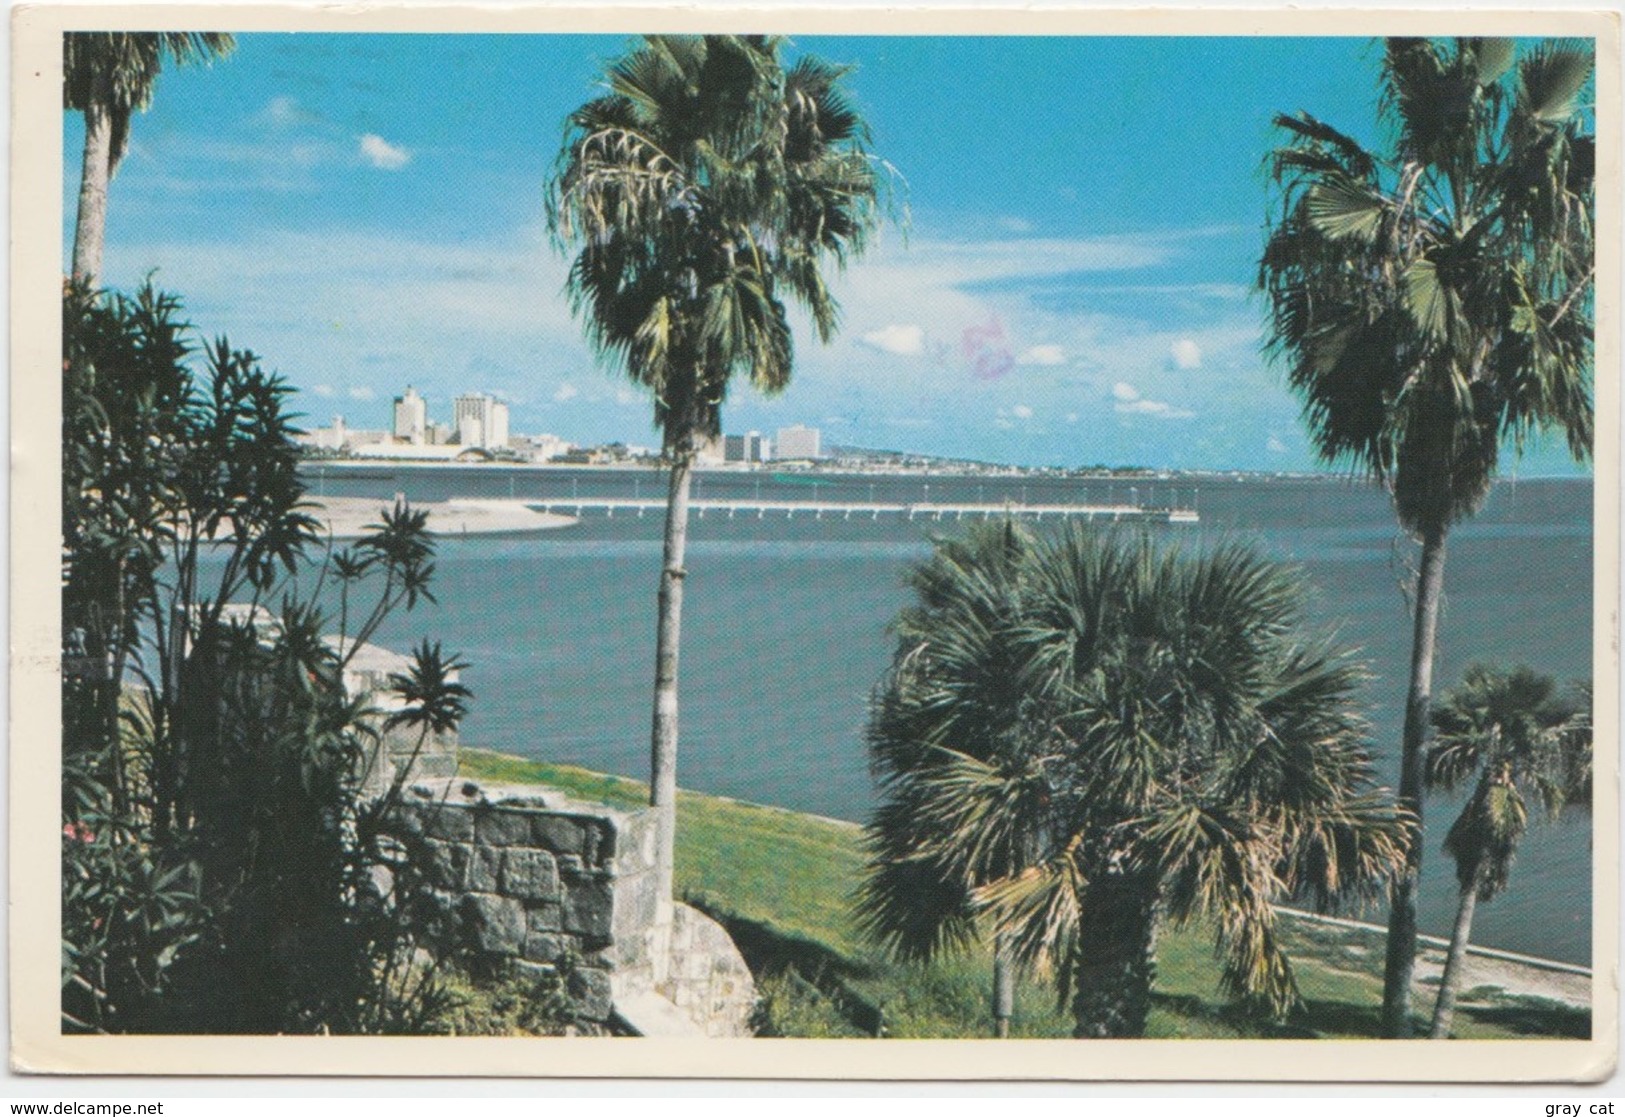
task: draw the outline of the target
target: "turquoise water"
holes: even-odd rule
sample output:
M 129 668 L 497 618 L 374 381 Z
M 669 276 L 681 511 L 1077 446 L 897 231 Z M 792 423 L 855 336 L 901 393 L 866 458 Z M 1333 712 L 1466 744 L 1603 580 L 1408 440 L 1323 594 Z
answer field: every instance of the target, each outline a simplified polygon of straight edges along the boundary
M 929 551 L 929 536 L 955 525 L 899 518 L 724 517 L 713 512 L 691 524 L 682 652 L 679 780 L 688 787 L 861 822 L 875 799 L 861 736 L 868 694 L 889 661 L 888 621 L 906 601 L 902 572 Z M 463 740 L 478 746 L 645 778 L 661 516 L 595 515 L 567 528 L 526 536 L 443 539 L 435 590 L 441 604 L 392 620 L 379 638 L 402 649 L 427 634 L 464 655 L 475 699 Z M 1201 526 L 1155 529 L 1185 542 L 1237 535 L 1303 567 L 1313 586 L 1315 616 L 1364 651 L 1375 675 L 1366 695 L 1385 778 L 1393 782 L 1411 631 L 1401 587 L 1415 552 L 1398 534 L 1382 493 L 1341 480 L 1247 479 L 1114 482 L 962 478 L 900 479 L 701 474 L 699 497 L 908 501 L 1140 502 L 1200 507 Z M 1524 663 L 1567 679 L 1591 674 L 1592 486 L 1587 480 L 1530 480 L 1499 485 L 1481 514 L 1451 535 L 1437 679 L 1441 689 L 1474 660 Z M 1529 836 L 1507 895 L 1479 908 L 1474 941 L 1572 961 L 1590 961 L 1590 829 L 1581 814 Z M 662 478 L 651 473 L 483 468 L 328 470 L 310 476 L 313 491 L 386 499 L 398 490 L 419 501 L 448 497 L 663 496 Z M 1439 848 L 1454 805 L 1430 800 L 1423 902 L 1423 931 L 1447 934 L 1454 903 L 1453 871 Z

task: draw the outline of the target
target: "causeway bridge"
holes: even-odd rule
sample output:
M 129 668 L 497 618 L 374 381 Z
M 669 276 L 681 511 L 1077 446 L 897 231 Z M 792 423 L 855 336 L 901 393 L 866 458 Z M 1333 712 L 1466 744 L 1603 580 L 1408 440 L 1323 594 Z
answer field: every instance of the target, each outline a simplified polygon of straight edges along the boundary
M 1068 519 L 1114 522 L 1194 524 L 1200 519 L 1194 509 L 1144 506 L 1133 504 L 1033 504 L 1013 502 L 840 502 L 807 500 L 739 499 L 690 499 L 690 514 L 702 519 L 710 515 L 721 518 L 840 519 L 893 517 L 942 521 L 1012 517 L 1021 520 Z M 535 510 L 570 515 L 602 514 L 611 519 L 617 515 L 642 517 L 650 513 L 663 516 L 667 505 L 663 499 L 582 497 L 525 498 L 517 502 Z

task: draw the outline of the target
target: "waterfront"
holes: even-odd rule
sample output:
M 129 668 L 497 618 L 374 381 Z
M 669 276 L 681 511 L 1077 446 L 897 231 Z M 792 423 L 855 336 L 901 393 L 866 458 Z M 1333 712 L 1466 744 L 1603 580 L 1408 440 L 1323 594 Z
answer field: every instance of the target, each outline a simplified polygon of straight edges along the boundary
M 692 522 L 683 648 L 681 782 L 695 789 L 861 821 L 874 797 L 861 736 L 867 695 L 890 658 L 885 625 L 907 598 L 900 579 L 908 563 L 927 554 L 929 534 L 954 530 L 953 523 L 892 518 L 710 517 Z M 589 517 L 567 528 L 530 535 L 443 540 L 436 588 L 441 605 L 393 619 L 379 638 L 401 648 L 428 634 L 471 661 L 466 678 L 477 694 L 463 737 L 485 748 L 645 777 L 660 516 Z M 695 495 L 715 499 L 1058 503 L 1120 502 L 1198 507 L 1203 522 L 1151 529 L 1190 544 L 1227 534 L 1255 540 L 1271 554 L 1302 564 L 1313 584 L 1317 618 L 1340 626 L 1345 641 L 1363 647 L 1376 675 L 1367 692 L 1385 777 L 1392 780 L 1410 631 L 1400 587 L 1406 554 L 1384 496 L 1368 486 L 1324 479 L 1089 480 L 762 474 L 701 473 Z M 1500 484 L 1483 512 L 1453 533 L 1437 681 L 1442 690 L 1474 660 L 1524 663 L 1567 680 L 1590 673 L 1591 640 L 1591 483 L 1581 479 Z M 1531 830 L 1507 895 L 1481 907 L 1473 938 L 1483 944 L 1584 963 L 1590 957 L 1590 823 L 1581 816 Z M 397 490 L 419 501 L 451 498 L 659 498 L 664 479 L 653 472 L 473 468 L 315 471 L 311 488 L 330 495 L 387 498 Z M 1452 866 L 1438 848 L 1454 806 L 1431 799 L 1423 930 L 1445 934 L 1454 897 Z

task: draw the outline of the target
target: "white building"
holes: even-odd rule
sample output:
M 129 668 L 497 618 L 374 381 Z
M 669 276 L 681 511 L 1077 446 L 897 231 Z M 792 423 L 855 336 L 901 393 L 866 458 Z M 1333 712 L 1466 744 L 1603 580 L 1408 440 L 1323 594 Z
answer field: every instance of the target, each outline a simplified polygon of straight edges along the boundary
M 509 441 L 509 410 L 507 405 L 482 392 L 457 396 L 454 401 L 453 421 L 458 434 L 459 443 L 464 446 L 476 446 L 488 449 L 506 449 Z
M 347 429 L 342 415 L 334 415 L 331 427 L 308 430 L 295 438 L 297 442 L 314 448 L 337 451 L 345 448 L 351 434 Z
M 561 456 L 568 452 L 573 448 L 571 443 L 554 435 L 545 433 L 518 437 L 514 441 L 521 444 L 518 448 L 521 454 L 536 462 L 545 462 Z
M 426 440 L 427 420 L 426 403 L 413 387 L 408 386 L 403 396 L 395 398 L 393 408 L 393 437 L 414 444 L 423 444 Z
M 819 429 L 798 424 L 777 430 L 775 442 L 776 450 L 775 457 L 781 460 L 815 459 L 821 457 L 821 433 Z

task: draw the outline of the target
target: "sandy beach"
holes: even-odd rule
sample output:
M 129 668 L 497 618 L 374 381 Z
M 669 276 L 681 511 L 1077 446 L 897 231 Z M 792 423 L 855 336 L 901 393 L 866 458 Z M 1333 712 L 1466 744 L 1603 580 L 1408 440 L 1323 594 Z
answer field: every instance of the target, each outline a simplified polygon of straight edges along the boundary
M 413 508 L 429 512 L 428 529 L 440 535 L 505 534 L 554 529 L 575 524 L 575 518 L 565 515 L 535 511 L 520 501 L 453 498 L 447 501 L 415 503 Z M 321 532 L 337 539 L 357 538 L 380 521 L 382 511 L 390 506 L 392 500 L 343 497 L 323 497 L 315 499 L 313 513 L 322 525 Z

